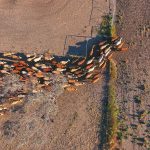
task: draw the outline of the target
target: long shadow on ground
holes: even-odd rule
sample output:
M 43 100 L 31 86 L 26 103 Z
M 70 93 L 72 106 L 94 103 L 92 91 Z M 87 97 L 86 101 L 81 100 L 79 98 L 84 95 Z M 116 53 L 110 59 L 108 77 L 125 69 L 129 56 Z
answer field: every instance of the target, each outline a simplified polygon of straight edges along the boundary
M 107 136 L 108 120 L 108 109 L 107 111 L 108 105 L 108 89 L 109 75 L 109 71 L 107 66 L 106 69 L 104 73 L 105 78 L 105 82 L 104 80 L 105 85 L 103 87 L 103 92 L 104 96 L 102 100 L 102 110 L 100 110 L 102 115 L 101 118 L 101 122 L 99 126 L 100 131 L 99 132 L 99 141 L 100 139 L 98 147 L 99 150 L 105 150 L 105 149 L 107 150 Z
M 72 55 L 77 56 L 86 57 L 89 51 L 91 50 L 92 46 L 92 45 L 97 44 L 101 41 L 107 38 L 101 36 L 97 36 L 95 37 L 88 38 L 88 40 L 78 41 L 80 42 L 75 43 L 75 45 L 71 45 L 69 46 L 67 51 L 66 54 L 67 55 Z M 77 36 L 76 36 L 77 38 L 79 37 Z

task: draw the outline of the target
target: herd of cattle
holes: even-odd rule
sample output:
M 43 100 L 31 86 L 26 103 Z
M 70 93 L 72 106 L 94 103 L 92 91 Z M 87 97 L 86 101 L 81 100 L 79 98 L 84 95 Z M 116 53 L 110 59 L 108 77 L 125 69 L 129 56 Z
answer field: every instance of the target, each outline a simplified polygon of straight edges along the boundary
M 98 81 L 100 77 L 100 73 L 102 69 L 106 66 L 106 62 L 110 59 L 114 51 L 120 50 L 124 50 L 126 49 L 122 47 L 124 43 L 120 37 L 116 37 L 110 39 L 104 40 L 93 46 L 86 57 L 76 57 L 66 56 L 60 57 L 49 54 L 51 53 L 40 54 L 42 55 L 36 54 L 30 54 L 18 53 L 8 52 L 0 53 L 0 75 L 1 77 L 7 74 L 16 74 L 20 75 L 20 80 L 22 81 L 26 81 L 29 77 L 33 76 L 37 78 L 39 84 L 49 85 L 50 83 L 50 77 L 47 76 L 47 74 L 59 74 L 65 76 L 67 80 L 67 83 L 62 87 L 70 91 L 77 89 L 74 87 L 85 84 L 86 82 L 90 82 L 94 83 Z

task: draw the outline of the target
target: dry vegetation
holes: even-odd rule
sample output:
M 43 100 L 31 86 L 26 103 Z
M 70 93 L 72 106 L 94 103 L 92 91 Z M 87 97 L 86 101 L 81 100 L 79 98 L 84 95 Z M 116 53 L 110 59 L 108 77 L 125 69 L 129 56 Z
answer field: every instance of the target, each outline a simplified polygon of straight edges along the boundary
M 108 117 L 107 115 L 108 123 L 108 141 L 109 149 L 111 150 L 112 148 L 112 150 L 116 148 L 117 144 L 117 134 L 119 125 L 118 116 L 119 110 L 118 112 L 118 107 L 116 99 L 116 85 L 115 85 L 117 77 L 117 70 L 115 62 L 111 60 L 109 63 L 109 74 L 108 91 Z
M 118 141 L 120 137 L 118 130 L 119 128 L 119 122 L 118 118 L 119 114 L 119 110 L 116 98 L 116 89 L 117 71 L 117 67 L 115 61 L 111 60 L 108 63 L 108 76 L 109 76 L 107 88 L 108 88 L 107 92 L 108 100 L 107 98 L 108 103 L 106 109 L 108 110 L 106 111 L 107 117 L 107 127 L 106 131 L 107 137 L 107 143 L 104 144 L 108 145 L 106 147 L 111 150 L 116 149 L 116 146 L 117 148 L 119 143 Z M 111 15 L 108 15 L 104 16 L 98 32 L 99 35 L 102 36 L 115 37 L 116 35 L 116 27 L 114 23 L 112 23 L 112 17 Z

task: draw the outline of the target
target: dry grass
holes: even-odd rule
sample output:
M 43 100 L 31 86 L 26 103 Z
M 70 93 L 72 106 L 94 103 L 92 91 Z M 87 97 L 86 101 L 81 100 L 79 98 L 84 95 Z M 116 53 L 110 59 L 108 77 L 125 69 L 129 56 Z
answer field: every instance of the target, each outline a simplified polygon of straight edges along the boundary
M 111 27 L 111 37 L 116 37 L 117 36 L 116 31 L 116 27 L 117 26 L 113 25 Z
M 118 117 L 118 113 L 119 113 L 117 104 L 116 99 L 116 88 L 115 84 L 117 76 L 117 68 L 115 62 L 111 60 L 109 63 L 109 77 L 108 94 L 108 145 L 110 149 L 114 149 L 116 143 L 117 137 L 117 133 L 119 124 Z

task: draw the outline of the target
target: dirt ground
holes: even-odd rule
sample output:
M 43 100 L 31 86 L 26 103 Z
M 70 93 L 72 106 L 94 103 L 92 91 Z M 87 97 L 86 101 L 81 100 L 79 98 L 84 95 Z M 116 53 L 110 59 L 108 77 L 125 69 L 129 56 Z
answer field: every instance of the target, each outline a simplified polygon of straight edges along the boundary
M 0 149 L 5 150 L 28 150 L 32 149 L 43 150 L 102 150 L 100 145 L 103 137 L 100 137 L 102 116 L 104 116 L 103 111 L 103 107 L 105 96 L 105 81 L 103 78 L 97 84 L 89 84 L 81 87 L 73 93 L 65 91 L 53 100 L 47 92 L 29 96 L 24 106 L 10 111 L 7 116 L 1 119 L 0 128 Z M 75 45 L 75 41 L 81 41 L 87 37 L 74 37 L 68 36 L 66 41 L 66 35 L 91 36 L 92 27 L 98 25 L 101 21 L 101 16 L 109 12 L 109 1 L 105 0 L 35 0 L 21 1 L 11 0 L 0 0 L 0 52 L 11 51 L 30 53 L 37 52 L 42 53 L 48 50 L 57 55 L 62 55 L 64 50 L 64 46 L 66 42 L 65 52 L 67 52 L 68 46 Z M 121 116 L 125 116 L 124 123 L 128 125 L 130 135 L 128 139 L 124 140 L 120 148 L 126 150 L 147 150 L 143 146 L 139 146 L 135 141 L 131 142 L 134 136 L 143 137 L 147 137 L 146 128 L 149 132 L 148 124 L 149 116 L 146 117 L 144 124 L 140 124 L 137 130 L 131 128 L 131 124 L 139 124 L 138 120 L 136 116 L 137 112 L 143 109 L 149 110 L 149 88 L 144 88 L 150 85 L 150 64 L 149 41 L 150 33 L 149 28 L 150 24 L 148 0 L 135 1 L 131 0 L 125 1 L 121 0 L 117 2 L 117 30 L 119 35 L 123 36 L 130 50 L 126 53 L 120 52 L 116 53 L 114 58 L 117 62 L 118 72 L 118 76 L 117 85 L 118 89 L 117 96 L 118 102 L 121 109 Z M 142 96 L 142 104 L 136 104 L 134 98 L 136 96 Z
M 10 50 L 12 51 L 33 52 L 37 52 L 41 53 L 48 50 L 57 55 L 62 55 L 63 52 L 65 39 L 67 35 L 72 35 L 91 36 L 91 29 L 93 25 L 97 25 L 101 20 L 100 16 L 108 12 L 108 3 L 104 0 L 97 1 L 87 0 L 56 0 L 58 1 L 52 0 L 35 0 L 37 1 L 31 0 L 26 1 L 20 0 L 22 1 L 10 0 L 0 0 L 0 37 L 1 35 L 0 47 L 1 51 L 6 51 Z
M 144 121 L 142 123 L 138 118 L 138 113 L 144 110 L 145 112 L 149 111 L 150 99 L 150 58 L 150 18 L 149 13 L 150 11 L 149 6 L 150 6 L 147 0 L 134 1 L 130 0 L 126 1 L 120 0 L 117 4 L 118 23 L 117 24 L 119 35 L 122 35 L 126 40 L 127 44 L 129 48 L 129 51 L 125 53 L 118 53 L 115 58 L 117 60 L 118 72 L 118 80 L 117 84 L 118 90 L 118 99 L 121 111 L 121 115 L 123 122 L 127 127 L 127 139 L 123 140 L 122 149 L 135 150 L 144 150 L 148 149 L 150 143 L 149 134 L 150 130 L 149 126 L 150 116 L 148 113 L 145 117 L 140 120 Z M 140 97 L 141 103 L 136 103 L 136 97 Z M 144 138 L 146 142 L 142 142 L 136 139 Z M 145 148 L 142 143 L 147 143 Z
M 41 150 L 85 150 L 98 149 L 99 135 L 99 129 L 101 117 L 101 101 L 104 97 L 103 92 L 103 80 L 93 85 L 91 84 L 80 87 L 77 91 L 73 93 L 65 92 L 59 96 L 52 100 L 48 93 L 44 92 L 26 97 L 25 104 L 22 108 L 12 108 L 8 114 L 1 120 L 0 141 L 1 149 L 22 150 L 38 149 Z M 32 0 L 28 1 L 0 0 L 0 46 L 1 52 L 8 51 L 31 53 L 35 52 L 42 53 L 48 50 L 57 55 L 62 55 L 63 53 L 65 41 L 67 35 L 74 35 L 91 37 L 92 27 L 98 25 L 101 21 L 101 16 L 108 13 L 108 9 L 109 3 L 104 0 L 97 1 L 85 0 L 58 0 L 56 1 L 52 0 L 36 1 Z M 86 37 L 68 37 L 66 42 L 67 44 L 65 50 L 67 53 L 68 46 L 75 45 L 76 42 L 84 41 Z

